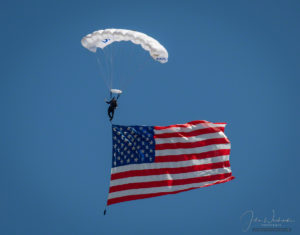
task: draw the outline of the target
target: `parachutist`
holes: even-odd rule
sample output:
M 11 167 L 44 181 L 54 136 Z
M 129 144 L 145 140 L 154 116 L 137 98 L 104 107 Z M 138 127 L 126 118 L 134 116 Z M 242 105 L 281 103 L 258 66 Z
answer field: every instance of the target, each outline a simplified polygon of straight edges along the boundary
M 117 106 L 117 101 L 119 97 L 119 94 L 116 99 L 114 96 L 110 101 L 106 101 L 107 104 L 110 104 L 108 110 L 108 115 L 110 119 L 111 122 L 114 116 L 114 112 L 118 105 Z

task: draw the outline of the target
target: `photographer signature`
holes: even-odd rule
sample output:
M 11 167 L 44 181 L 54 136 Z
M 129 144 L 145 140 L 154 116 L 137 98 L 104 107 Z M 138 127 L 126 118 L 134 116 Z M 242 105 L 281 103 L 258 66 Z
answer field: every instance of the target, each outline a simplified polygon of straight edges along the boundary
M 291 223 L 296 222 L 290 218 L 281 218 L 276 216 L 275 211 L 273 208 L 272 213 L 272 217 L 268 218 L 269 217 L 263 217 L 265 218 L 254 216 L 254 211 L 252 210 L 245 211 L 241 216 L 240 218 L 241 220 L 245 220 L 246 226 L 242 229 L 244 233 L 245 232 L 249 231 L 250 227 L 255 223 L 259 223 L 259 225 L 264 226 L 274 226 L 278 227 L 285 223 Z

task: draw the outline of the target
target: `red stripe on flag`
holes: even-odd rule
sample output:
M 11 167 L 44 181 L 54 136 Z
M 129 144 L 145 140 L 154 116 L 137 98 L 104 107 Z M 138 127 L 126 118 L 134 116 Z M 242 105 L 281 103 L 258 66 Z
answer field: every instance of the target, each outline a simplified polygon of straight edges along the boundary
M 213 157 L 217 157 L 227 155 L 231 154 L 230 153 L 230 149 L 219 149 L 221 150 L 216 150 L 200 153 L 187 154 L 177 155 L 158 156 L 155 157 L 155 162 L 173 162 L 182 161 L 193 160 L 209 158 Z
M 226 167 L 230 167 L 230 165 L 229 161 L 225 161 L 225 162 L 212 163 L 199 165 L 194 165 L 185 167 L 171 168 L 148 169 L 138 170 L 134 170 L 112 174 L 111 176 L 111 180 L 113 180 L 130 177 L 141 176 L 159 175 L 164 174 L 176 174 L 192 172 L 197 171 L 208 170 Z
M 195 142 L 177 143 L 172 143 L 156 144 L 155 146 L 155 150 L 176 149 L 178 149 L 193 148 L 200 147 L 217 144 L 226 144 L 231 142 L 226 138 L 216 138 L 214 139 L 209 139 Z
M 181 137 L 191 137 L 200 135 L 205 134 L 220 132 L 220 131 L 224 132 L 224 127 L 212 127 L 208 128 L 200 129 L 188 132 L 173 132 L 157 134 L 154 135 L 154 138 L 164 138 Z
M 168 187 L 181 185 L 197 183 L 200 183 L 208 181 L 213 181 L 217 180 L 224 179 L 231 176 L 233 174 L 231 173 L 226 173 L 222 174 L 213 175 L 183 179 L 171 180 L 153 181 L 149 182 L 145 182 L 131 183 L 122 185 L 118 185 L 110 187 L 109 192 L 109 193 L 126 190 L 135 189 L 147 188 L 160 187 L 168 186 Z
M 180 190 L 169 192 L 154 193 L 148 194 L 132 195 L 115 198 L 109 199 L 108 198 L 107 205 L 110 205 L 122 202 L 134 200 L 149 198 L 154 197 L 166 195 L 171 194 L 176 194 L 182 192 L 188 191 L 194 189 L 205 187 L 213 185 L 227 182 L 234 179 L 236 177 L 232 176 L 231 177 L 209 184 L 197 187 L 187 188 L 189 189 Z

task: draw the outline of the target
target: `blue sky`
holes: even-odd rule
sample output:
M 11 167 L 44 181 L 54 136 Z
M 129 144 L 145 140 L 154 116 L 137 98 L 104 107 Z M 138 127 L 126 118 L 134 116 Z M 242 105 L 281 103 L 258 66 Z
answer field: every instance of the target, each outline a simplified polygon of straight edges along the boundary
M 252 210 L 258 218 L 271 217 L 273 208 L 279 218 L 292 218 L 296 222 L 285 225 L 293 229 L 290 234 L 299 234 L 299 190 L 298 178 L 299 152 L 297 147 L 300 136 L 299 122 L 300 30 L 300 1 L 254 0 L 250 1 L 48 1 L 4 1 L 0 8 L 1 38 L 0 102 L 1 112 L 0 158 L 1 162 L 0 234 L 241 234 L 245 222 L 239 219 L 245 211 Z M 166 125 L 198 120 L 228 123 L 226 133 L 232 144 L 231 163 L 233 175 L 237 178 L 231 182 L 178 194 L 118 204 L 109 207 L 107 216 L 102 215 L 108 191 L 111 160 L 111 131 L 106 112 L 107 107 L 103 99 L 109 95 L 99 75 L 95 56 L 80 45 L 80 41 L 83 36 L 96 30 L 111 27 L 131 29 L 147 33 L 161 42 L 169 51 L 169 62 L 165 64 L 151 64 L 144 70 L 138 73 L 121 96 L 114 123 L 122 125 Z M 132 63 L 138 62 L 139 58 L 132 58 Z

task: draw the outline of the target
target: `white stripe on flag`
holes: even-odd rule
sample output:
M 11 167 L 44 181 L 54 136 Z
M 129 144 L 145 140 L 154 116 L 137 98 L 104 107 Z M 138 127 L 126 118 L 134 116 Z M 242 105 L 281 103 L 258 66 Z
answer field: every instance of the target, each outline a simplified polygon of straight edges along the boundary
M 111 186 L 121 185 L 125 184 L 134 183 L 148 182 L 157 181 L 171 180 L 184 179 L 199 177 L 211 175 L 215 175 L 219 174 L 230 173 L 231 171 L 230 167 L 226 167 L 222 168 L 210 170 L 195 171 L 186 173 L 174 174 L 165 174 L 157 175 L 143 176 L 139 176 L 129 177 L 121 179 L 111 180 L 110 185 Z
M 155 142 L 156 144 L 171 143 L 177 143 L 194 142 L 201 141 L 210 139 L 223 138 L 227 138 L 223 132 L 215 132 L 217 133 L 204 134 L 192 137 L 180 137 L 162 138 L 155 138 Z
M 172 186 L 156 187 L 148 188 L 134 189 L 121 191 L 115 192 L 109 194 L 108 199 L 116 198 L 124 196 L 132 195 L 149 194 L 157 193 L 162 192 L 172 192 L 176 191 L 181 190 L 192 188 L 200 187 L 218 182 L 221 180 L 218 180 L 214 181 L 209 181 L 198 183 L 186 184 L 182 185 Z
M 217 150 L 224 149 L 230 149 L 231 147 L 230 143 L 226 144 L 218 144 L 201 147 L 192 148 L 186 149 L 175 149 L 159 150 L 155 150 L 155 156 L 163 156 L 174 155 L 191 154 L 196 153 L 200 153 Z
M 113 174 L 135 170 L 146 170 L 151 169 L 172 168 L 176 168 L 190 166 L 207 164 L 212 163 L 216 163 L 220 162 L 229 161 L 229 155 L 223 155 L 223 156 L 201 159 L 190 160 L 178 162 L 171 162 L 153 163 L 133 164 L 116 167 L 111 169 L 111 174 Z

